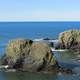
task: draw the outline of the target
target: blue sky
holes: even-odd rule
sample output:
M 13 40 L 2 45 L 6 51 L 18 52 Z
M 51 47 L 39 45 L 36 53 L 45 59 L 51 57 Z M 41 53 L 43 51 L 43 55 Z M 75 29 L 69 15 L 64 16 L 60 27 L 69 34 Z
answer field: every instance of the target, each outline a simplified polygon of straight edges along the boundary
M 0 21 L 80 21 L 80 0 L 0 0 Z

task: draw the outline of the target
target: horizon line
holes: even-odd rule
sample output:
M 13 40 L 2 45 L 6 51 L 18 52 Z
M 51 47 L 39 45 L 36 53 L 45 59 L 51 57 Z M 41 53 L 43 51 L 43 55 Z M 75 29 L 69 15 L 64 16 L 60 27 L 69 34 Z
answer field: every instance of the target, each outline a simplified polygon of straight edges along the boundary
M 53 20 L 49 21 L 45 21 L 47 20 L 41 21 L 36 20 L 34 21 L 28 21 L 24 20 L 26 21 L 22 20 L 24 21 L 16 20 L 11 20 L 7 21 L 0 21 L 1 22 L 80 22 L 80 20 L 55 20 L 51 21 Z

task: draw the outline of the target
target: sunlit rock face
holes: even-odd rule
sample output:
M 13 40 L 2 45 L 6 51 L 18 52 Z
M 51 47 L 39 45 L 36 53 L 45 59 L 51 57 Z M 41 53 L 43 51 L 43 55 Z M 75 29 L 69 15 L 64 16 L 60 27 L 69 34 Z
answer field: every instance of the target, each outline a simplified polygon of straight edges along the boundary
M 9 41 L 9 42 L 6 48 L 6 56 L 9 56 L 15 59 L 15 60 L 25 54 L 28 54 L 29 52 L 30 47 L 33 41 L 25 39 L 17 39 L 13 40 Z
M 7 45 L 5 53 L 6 53 L 4 57 L 3 55 L 2 62 L 2 64 L 7 65 L 9 65 L 10 68 L 13 68 L 17 70 L 21 70 L 33 72 L 42 71 L 49 71 L 47 70 L 52 71 L 54 72 L 54 67 L 52 66 L 56 66 L 56 67 L 58 66 L 57 62 L 54 57 L 52 53 L 51 49 L 48 44 L 47 44 L 43 42 L 33 42 L 32 40 L 20 39 L 15 39 L 17 40 L 13 40 L 9 41 L 8 45 Z
M 44 68 L 49 67 L 47 66 L 52 66 L 56 64 L 56 60 L 54 58 L 52 54 L 52 52 L 49 46 L 46 44 L 42 42 L 34 42 L 31 47 L 30 52 L 28 58 L 25 58 L 25 62 L 24 69 L 32 70 L 33 72 L 33 70 L 36 71 L 36 70 L 39 71 L 43 69 Z
M 60 32 L 59 39 L 59 40 L 63 46 L 63 48 L 71 49 L 69 48 L 75 49 L 79 48 L 80 50 L 80 30 L 67 30 L 69 31 L 65 31 L 61 33 Z
M 22 61 L 18 60 L 21 59 L 21 60 L 24 59 L 25 55 L 28 55 L 31 44 L 32 46 L 33 41 L 32 40 L 24 39 L 13 39 L 15 40 L 10 40 L 8 44 L 7 45 L 5 53 L 5 56 L 3 56 L 4 60 L 3 58 L 3 64 L 7 63 L 9 63 L 7 64 L 13 66 L 16 62 L 17 64 Z

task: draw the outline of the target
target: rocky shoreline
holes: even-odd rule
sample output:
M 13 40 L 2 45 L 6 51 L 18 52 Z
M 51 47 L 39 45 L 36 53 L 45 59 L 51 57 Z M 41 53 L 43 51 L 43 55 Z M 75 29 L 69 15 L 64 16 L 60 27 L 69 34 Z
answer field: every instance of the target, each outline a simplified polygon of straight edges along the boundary
M 53 54 L 52 49 L 53 48 L 57 50 L 61 49 L 65 50 L 63 49 L 73 49 L 71 50 L 76 49 L 74 50 L 80 49 L 79 45 L 80 41 L 80 31 L 78 30 L 71 30 L 67 31 L 60 33 L 59 37 L 59 41 L 58 39 L 57 42 L 54 43 L 52 39 L 52 43 L 51 40 L 47 38 L 39 41 L 38 40 L 32 41 L 34 40 L 24 39 L 18 39 L 10 40 L 6 48 L 5 53 L 2 57 L 0 61 L 0 63 L 3 67 L 4 65 L 3 69 L 9 71 L 12 69 L 14 71 L 24 71 L 35 72 L 50 73 L 57 73 L 55 72 L 60 73 L 58 72 L 70 74 L 74 73 L 71 71 L 73 70 L 68 69 L 64 69 L 59 66 L 58 62 L 55 58 Z M 9 65 L 6 67 L 4 66 Z
M 34 72 L 37 71 L 35 72 L 40 71 L 43 69 L 47 70 L 47 66 L 48 68 L 52 68 L 52 66 L 57 65 L 57 62 L 54 57 L 50 48 L 46 43 L 40 42 L 34 42 L 31 40 L 21 39 L 17 39 L 15 40 L 11 40 L 7 46 L 6 48 L 6 52 L 5 52 L 6 54 L 2 57 L 1 61 L 3 66 L 4 65 L 8 65 L 10 67 L 8 68 L 13 68 L 18 70 L 18 69 L 26 71 L 30 71 Z

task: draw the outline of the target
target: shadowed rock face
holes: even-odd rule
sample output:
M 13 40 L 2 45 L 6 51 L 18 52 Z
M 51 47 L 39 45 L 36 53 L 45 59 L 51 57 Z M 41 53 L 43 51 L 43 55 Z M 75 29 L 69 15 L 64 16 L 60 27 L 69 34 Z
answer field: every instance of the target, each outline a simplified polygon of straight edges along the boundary
M 8 44 L 6 48 L 6 52 L 4 53 L 6 53 L 4 57 L 2 59 L 2 64 L 7 65 L 7 64 L 12 68 L 14 68 L 18 70 L 20 69 L 21 70 L 35 72 L 40 71 L 44 71 L 42 70 L 46 71 L 47 70 L 52 71 L 54 70 L 54 66 L 57 65 L 56 67 L 58 66 L 57 62 L 54 58 L 52 54 L 52 52 L 50 48 L 46 43 L 42 42 L 34 42 L 30 40 L 20 39 L 16 39 L 18 40 L 11 40 Z
M 31 71 L 35 70 L 33 71 L 39 71 L 43 69 L 44 68 L 49 67 L 47 66 L 52 66 L 56 64 L 56 61 L 53 56 L 50 48 L 48 45 L 42 42 L 37 42 L 33 43 L 30 49 L 30 52 L 28 58 L 25 58 L 25 62 L 24 69 L 33 70 Z
M 64 49 L 65 48 L 69 49 L 72 48 L 76 49 L 79 48 L 80 50 L 80 30 L 70 30 L 60 33 L 59 38 L 59 40 L 62 44 Z
M 16 39 L 9 41 L 8 45 L 7 45 L 5 53 L 6 53 L 4 57 L 3 55 L 3 61 L 2 59 L 3 63 L 2 64 L 6 63 L 4 62 L 9 63 L 7 64 L 12 66 L 16 63 L 17 64 L 19 60 L 19 59 L 23 59 L 25 56 L 25 54 L 28 55 L 30 47 L 33 42 L 32 40 L 20 39 Z

